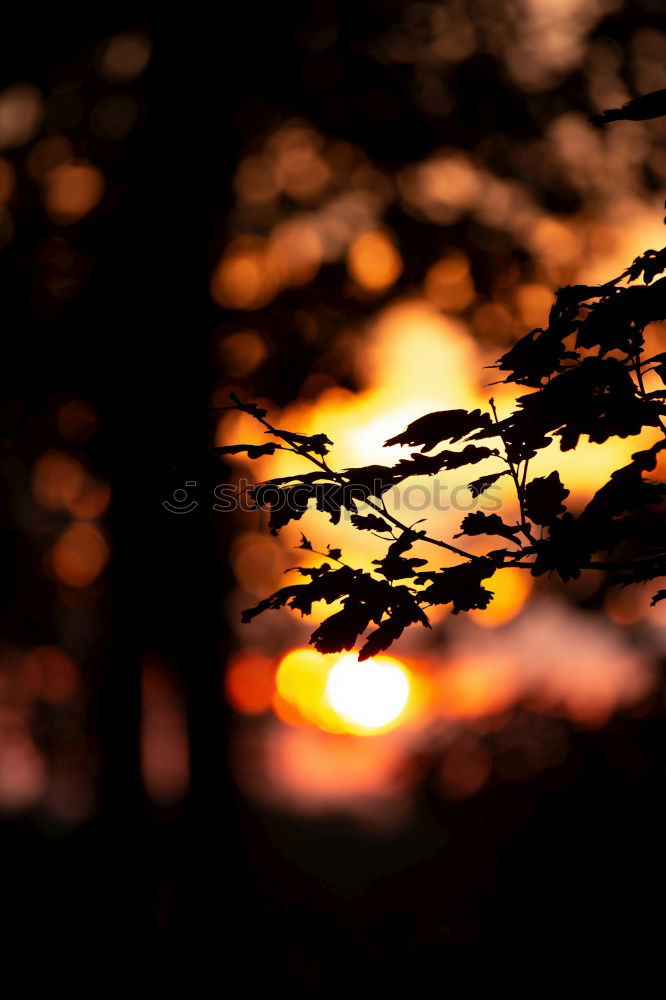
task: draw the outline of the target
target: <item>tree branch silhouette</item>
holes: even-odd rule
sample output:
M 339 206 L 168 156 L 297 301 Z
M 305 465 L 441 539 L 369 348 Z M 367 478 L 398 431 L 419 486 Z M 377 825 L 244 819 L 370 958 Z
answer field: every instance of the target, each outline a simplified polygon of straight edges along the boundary
M 523 568 L 535 576 L 555 573 L 565 583 L 587 569 L 612 573 L 619 584 L 646 583 L 666 574 L 666 536 L 662 517 L 666 485 L 648 478 L 666 444 L 666 390 L 647 391 L 645 377 L 649 372 L 666 385 L 666 353 L 644 357 L 646 326 L 666 318 L 666 248 L 643 252 L 622 274 L 600 285 L 568 285 L 557 290 L 546 328 L 533 329 L 516 342 L 496 363 L 506 382 L 526 387 L 509 416 L 500 419 L 492 397 L 489 411 L 446 410 L 424 415 L 384 444 L 421 448 L 395 464 L 333 470 L 325 458 L 332 443 L 325 434 L 305 435 L 274 427 L 262 408 L 233 396 L 230 408 L 251 415 L 273 440 L 264 445 L 236 445 L 216 450 L 222 453 L 244 451 L 252 458 L 284 449 L 306 460 L 315 470 L 260 482 L 248 491 L 256 509 L 269 508 L 268 526 L 273 534 L 304 515 L 311 502 L 336 525 L 345 511 L 354 527 L 387 542 L 386 554 L 368 572 L 343 564 L 339 548 L 317 553 L 303 534 L 300 547 L 338 563 L 338 570 L 328 564 L 297 571 L 310 581 L 285 587 L 243 614 L 245 622 L 264 611 L 287 605 L 308 616 L 315 601 L 342 602 L 342 608 L 318 625 L 309 640 L 321 653 L 352 649 L 371 624 L 375 626 L 359 650 L 360 661 L 388 648 L 412 623 L 430 627 L 424 608 L 451 603 L 453 613 L 486 608 L 494 595 L 483 583 L 505 568 Z M 465 549 L 399 520 L 386 506 L 384 493 L 411 478 L 466 468 L 493 456 L 507 468 L 468 483 L 473 496 L 480 496 L 504 474 L 512 479 L 520 514 L 519 524 L 507 524 L 497 515 L 476 511 L 463 518 L 458 537 L 498 536 L 518 547 L 489 549 L 483 556 Z M 569 494 L 556 471 L 528 480 L 530 460 L 558 439 L 561 452 L 575 449 L 583 436 L 593 443 L 640 435 L 646 428 L 660 431 L 663 438 L 632 456 L 629 464 L 616 470 L 576 516 L 564 504 Z M 598 125 L 620 118 L 655 117 L 666 112 L 665 90 L 596 116 Z M 425 559 L 408 556 L 415 542 L 424 542 L 465 560 L 450 566 L 431 568 Z M 663 588 L 654 595 L 653 603 L 666 598 Z M 373 512 L 359 513 L 360 502 Z

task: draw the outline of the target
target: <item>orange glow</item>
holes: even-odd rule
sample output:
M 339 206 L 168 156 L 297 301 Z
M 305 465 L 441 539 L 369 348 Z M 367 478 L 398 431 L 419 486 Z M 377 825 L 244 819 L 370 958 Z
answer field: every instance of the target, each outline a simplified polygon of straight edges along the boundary
M 547 287 L 533 284 L 518 285 L 515 295 L 521 323 L 527 329 L 546 326 L 550 309 L 553 302 L 553 290 Z
M 273 229 L 268 246 L 268 258 L 271 268 L 280 284 L 298 286 L 309 283 L 316 275 L 323 256 L 322 243 L 314 226 L 298 219 L 294 219 L 280 224 Z
M 80 494 L 83 488 L 85 473 L 79 462 L 67 455 L 57 452 L 48 452 L 37 461 L 33 469 L 32 490 L 37 501 L 48 510 L 57 511 L 67 510 Z
M 648 324 L 644 331 L 644 339 L 645 341 L 644 352 L 649 356 L 662 352 L 666 346 L 666 323 L 662 322 Z M 651 377 L 649 372 L 647 378 Z
M 383 290 L 396 280 L 403 266 L 389 233 L 379 230 L 381 212 L 392 198 L 393 188 L 389 179 L 369 162 L 362 150 L 342 141 L 327 139 L 305 123 L 294 121 L 281 125 L 239 163 L 234 181 L 240 229 L 253 234 L 260 244 L 239 255 L 238 239 L 248 242 L 249 236 L 238 236 L 226 250 L 212 283 L 211 294 L 216 303 L 228 308 L 260 308 L 285 287 L 303 284 L 314 278 L 322 262 L 343 260 L 351 243 L 369 233 L 381 239 L 374 263 L 365 253 L 363 263 L 370 272 L 369 283 L 379 282 L 371 289 L 361 280 L 360 285 L 368 290 Z
M 258 715 L 270 710 L 273 701 L 274 689 L 274 672 L 273 659 L 252 650 L 244 650 L 232 658 L 228 665 L 225 680 L 225 693 L 234 710 L 247 715 Z
M 233 544 L 230 559 L 235 577 L 240 586 L 252 596 L 262 598 L 271 592 L 275 580 L 281 576 L 289 565 L 289 555 L 280 544 L 278 540 L 269 535 L 264 535 L 249 532 L 238 535 Z
M 26 655 L 24 663 L 25 674 L 27 683 L 34 696 L 56 704 L 65 704 L 71 701 L 79 691 L 79 679 L 76 667 L 69 656 L 63 650 L 49 646 L 41 646 L 30 650 Z
M 475 718 L 499 713 L 513 703 L 519 691 L 517 679 L 511 661 L 503 661 L 499 658 L 486 660 L 465 657 L 453 660 L 437 678 L 436 700 L 440 712 L 445 716 L 456 718 Z
M 297 401 L 272 419 L 304 433 L 314 433 L 324 428 L 335 444 L 331 457 L 332 465 L 353 466 L 376 462 L 391 464 L 400 456 L 401 448 L 385 449 L 382 442 L 423 413 L 446 406 L 478 406 L 485 400 L 471 376 L 482 364 L 482 356 L 458 322 L 442 316 L 429 304 L 421 301 L 397 302 L 381 312 L 364 341 L 356 361 L 369 386 L 357 395 L 336 386 L 326 390 L 314 401 Z M 408 521 L 425 516 L 432 530 L 442 532 L 442 537 L 456 533 L 465 512 L 450 505 L 450 493 L 443 493 L 440 509 L 436 509 L 432 489 L 433 480 L 423 477 L 413 480 L 414 490 L 409 494 L 419 510 L 406 509 L 404 492 L 385 495 L 389 507 Z M 336 543 L 340 545 L 348 562 L 368 568 L 383 548 L 377 538 L 357 532 L 345 517 L 334 530 Z M 266 440 L 251 418 L 232 414 L 220 424 L 216 441 L 221 444 L 242 440 L 257 441 Z M 291 473 L 296 466 L 293 457 L 279 451 L 274 456 L 253 463 L 251 475 L 259 479 Z M 319 550 L 333 541 L 330 524 L 326 518 L 306 515 L 301 527 Z M 280 544 L 286 549 L 297 541 L 299 532 L 291 527 L 283 531 Z M 499 467 L 494 458 L 475 467 L 476 476 Z M 443 484 L 450 490 L 465 482 L 460 474 L 448 476 Z M 291 553 L 282 568 L 303 560 L 303 553 Z M 427 555 L 427 548 L 422 545 L 413 549 L 416 556 Z M 501 495 L 511 502 L 509 489 L 503 489 Z M 428 490 L 429 501 L 423 506 L 424 488 Z M 278 586 L 281 573 L 272 579 Z
M 237 237 L 224 253 L 212 285 L 217 304 L 233 308 L 260 308 L 290 284 L 312 281 L 323 261 L 345 261 L 355 294 L 391 291 L 404 267 L 385 209 L 394 200 L 414 218 L 446 226 L 467 220 L 505 234 L 528 256 L 524 267 L 505 259 L 478 301 L 468 256 L 455 246 L 442 246 L 426 263 L 422 286 L 396 295 L 363 326 L 339 329 L 336 342 L 361 388 L 354 393 L 333 383 L 340 371 L 315 375 L 297 399 L 282 409 L 265 400 L 271 422 L 307 434 L 325 432 L 334 442 L 329 461 L 334 468 L 393 463 L 409 451 L 383 448 L 383 441 L 426 412 L 449 408 L 485 408 L 492 393 L 501 417 L 510 414 L 516 397 L 530 391 L 515 385 L 492 385 L 499 374 L 487 368 L 509 344 L 529 329 L 546 324 L 557 285 L 606 281 L 648 246 L 661 245 L 660 205 L 634 189 L 635 162 L 618 131 L 601 138 L 576 115 L 554 120 L 543 148 L 570 165 L 569 181 L 577 191 L 594 176 L 595 196 L 576 217 L 552 218 L 524 183 L 494 175 L 479 156 L 444 148 L 399 172 L 394 184 L 350 144 L 332 142 L 299 123 L 281 127 L 241 162 L 235 181 L 239 230 L 262 235 Z M 572 610 L 531 597 L 535 581 L 525 570 L 503 569 L 487 585 L 495 595 L 488 608 L 451 619 L 447 652 L 420 645 L 429 638 L 413 629 L 400 640 L 398 655 L 407 655 L 409 696 L 382 739 L 397 741 L 434 723 L 446 730 L 505 724 L 512 706 L 520 704 L 588 726 L 599 725 L 612 713 L 644 696 L 654 684 L 649 661 L 626 647 L 606 619 L 600 635 Z M 354 667 L 363 673 L 353 654 L 324 657 L 309 649 L 293 649 L 279 664 L 271 700 L 278 736 L 291 749 L 281 758 L 288 773 L 274 776 L 294 792 L 316 798 L 314 774 L 291 759 L 307 745 L 327 759 L 336 743 L 372 744 L 360 738 L 365 701 L 353 702 Z M 346 563 L 369 570 L 386 545 L 352 527 L 344 513 L 337 527 L 318 513 L 308 513 L 276 538 L 241 536 L 233 553 L 234 570 L 243 591 L 260 598 L 285 583 L 283 569 L 295 563 L 311 566 L 319 558 L 291 549 L 303 531 L 317 549 L 340 545 Z M 520 516 L 510 478 L 500 480 L 492 497 L 473 503 L 465 482 L 503 469 L 492 457 L 474 468 L 440 476 L 448 492 L 443 507 L 432 500 L 433 478 L 415 478 L 408 503 L 402 490 L 385 494 L 387 508 L 406 524 L 422 517 L 428 534 L 450 540 L 469 510 L 496 510 L 508 524 Z M 529 464 L 529 479 L 559 470 L 575 513 L 635 450 L 657 440 L 657 430 L 561 453 L 557 441 Z M 476 793 L 490 777 L 490 760 L 481 744 L 465 735 L 448 748 L 440 775 L 442 790 L 453 799 Z M 264 357 L 265 339 L 251 330 L 218 342 L 225 374 L 244 379 Z M 666 605 L 648 610 L 649 596 L 607 597 L 610 621 L 664 623 Z M 230 462 L 256 481 L 308 469 L 293 456 L 280 452 L 250 463 L 231 457 Z M 288 608 L 275 613 L 278 634 L 304 643 L 310 626 L 337 609 L 320 602 L 306 621 Z M 265 442 L 263 431 L 246 415 L 227 414 L 218 425 L 217 443 Z M 347 674 L 351 684 L 351 711 L 334 691 L 331 678 Z M 455 561 L 418 542 L 411 553 L 442 566 Z M 652 354 L 665 348 L 664 326 L 655 324 L 646 333 Z M 614 156 L 622 182 L 604 188 L 605 156 Z M 308 334 L 317 335 L 317 321 L 305 308 L 299 318 Z M 351 778 L 332 769 L 331 785 L 342 789 Z M 427 610 L 434 625 L 449 612 L 445 607 Z M 485 540 L 465 539 L 462 546 L 477 553 Z M 253 641 L 272 643 L 256 624 Z M 267 704 L 268 687 L 256 703 Z M 417 674 L 419 657 L 427 669 Z
M 107 507 L 110 499 L 110 489 L 85 473 L 82 465 L 70 456 L 59 452 L 48 452 L 37 461 L 33 471 L 32 490 L 36 500 L 46 509 L 54 511 L 67 511 L 75 517 L 82 520 L 90 520 L 99 517 Z
M 572 226 L 555 219 L 543 218 L 536 225 L 531 235 L 531 245 L 534 252 L 547 263 L 556 266 L 569 265 L 580 257 L 582 248 L 580 237 Z
M 350 276 L 366 290 L 374 292 L 384 291 L 396 282 L 403 269 L 401 257 L 388 235 L 381 231 L 365 232 L 356 238 L 349 248 L 347 259 L 347 266 Z
M 525 605 L 533 588 L 534 581 L 529 572 L 515 568 L 508 567 L 495 575 L 489 585 L 494 595 L 493 599 L 486 610 L 474 610 L 469 612 L 469 616 L 483 627 L 492 628 L 506 623 L 516 616 Z
M 22 809 L 33 805 L 41 799 L 48 787 L 48 775 L 46 762 L 34 743 L 26 720 L 20 712 L 8 707 L 0 706 L 0 806 L 6 809 Z
M 278 196 L 279 188 L 269 159 L 264 156 L 257 155 L 248 157 L 240 163 L 234 182 L 234 186 L 241 201 L 251 205 L 269 203 Z
M 137 78 L 146 68 L 151 55 L 151 41 L 143 32 L 126 32 L 113 37 L 107 42 L 101 57 L 100 71 L 105 78 L 114 83 L 127 83 Z
M 187 792 L 190 776 L 189 750 L 185 707 L 176 687 L 165 671 L 156 665 L 147 663 L 142 670 L 141 764 L 143 781 L 148 795 L 157 804 L 164 805 L 176 802 Z
M 647 620 L 656 625 L 663 625 L 666 620 L 666 602 L 659 602 L 654 606 L 650 605 L 652 597 L 658 590 L 666 588 L 666 578 L 657 578 L 648 584 L 642 585 L 633 585 L 625 587 L 615 586 L 608 591 L 605 598 L 605 610 L 609 617 L 616 623 L 623 626 L 633 625 L 642 620 Z
M 388 731 L 404 721 L 408 707 L 415 707 L 417 700 L 412 698 L 411 676 L 404 665 L 391 657 L 381 656 L 359 663 L 355 654 L 340 654 L 322 655 L 311 649 L 305 648 L 291 651 L 279 663 L 275 681 L 278 694 L 283 701 L 297 710 L 296 723 L 306 720 L 324 731 L 360 735 L 372 735 Z M 287 723 L 292 720 L 281 715 Z
M 0 207 L 3 207 L 11 198 L 14 192 L 15 186 L 15 172 L 11 162 L 3 157 L 0 157 Z
M 291 703 L 286 699 L 277 691 L 275 690 L 272 701 L 272 707 L 276 717 L 289 726 L 306 726 L 309 724 L 308 720 L 295 705 Z
M 310 728 L 282 726 L 266 733 L 260 742 L 256 737 L 243 741 L 235 763 L 238 779 L 249 793 L 263 801 L 315 815 L 342 807 L 353 812 L 360 821 L 375 828 L 391 828 L 403 820 L 405 804 L 404 748 L 394 732 L 371 739 L 361 739 L 347 735 L 333 735 Z
M 226 308 L 241 309 L 256 309 L 267 304 L 273 297 L 277 289 L 277 280 L 275 272 L 265 252 L 266 245 L 263 239 L 252 237 L 240 237 L 229 246 L 213 274 L 211 281 L 211 295 L 218 304 Z
M 0 93 L 0 149 L 21 146 L 30 141 L 39 128 L 43 113 L 43 105 L 41 97 L 38 91 L 33 85 L 21 83 L 11 86 Z
M 385 756 L 382 752 L 368 754 L 364 751 L 360 753 L 358 741 L 348 738 L 326 739 L 310 730 L 283 738 L 281 748 L 289 757 L 284 762 L 294 776 L 298 775 L 299 783 L 309 790 L 326 789 L 329 794 L 335 786 L 344 788 L 345 794 L 352 794 L 360 792 L 372 792 L 376 785 L 378 773 L 384 770 Z
M 51 561 L 54 572 L 60 581 L 70 586 L 79 588 L 88 586 L 95 581 L 106 565 L 109 553 L 106 542 L 102 534 L 93 524 L 78 521 L 65 530 L 56 543 L 51 554 Z
M 635 624 L 644 617 L 647 602 L 642 601 L 638 589 L 634 586 L 626 588 L 612 588 L 605 597 L 605 609 L 610 618 L 617 624 L 624 626 Z
M 591 616 L 553 600 L 533 600 L 526 612 L 499 631 L 470 633 L 452 658 L 453 680 L 458 674 L 481 693 L 477 700 L 482 706 L 487 692 L 499 702 L 497 710 L 519 701 L 526 701 L 532 710 L 548 714 L 563 715 L 585 725 L 598 725 L 615 711 L 639 700 L 654 688 L 656 678 L 653 663 L 629 644 L 621 631 L 606 619 Z M 447 678 L 450 667 L 442 677 Z
M 38 646 L 22 650 L 5 647 L 0 655 L 0 809 L 18 810 L 35 806 L 68 823 L 78 823 L 90 816 L 94 806 L 92 779 L 93 762 L 81 724 L 81 677 L 77 666 L 65 650 L 54 646 Z M 49 719 L 45 731 L 40 720 Z
M 475 309 L 472 318 L 472 324 L 475 331 L 480 337 L 491 342 L 507 343 L 516 336 L 516 331 L 514 321 L 510 313 L 506 307 L 496 303 L 486 303 Z
M 65 162 L 52 169 L 46 176 L 43 194 L 46 207 L 49 214 L 54 221 L 65 224 L 73 223 L 94 209 L 101 200 L 104 190 L 104 180 L 100 171 L 89 163 L 81 162 Z
M 482 744 L 468 736 L 458 741 L 446 752 L 441 768 L 440 779 L 443 792 L 448 798 L 455 799 L 467 798 L 479 791 L 486 783 L 492 771 L 491 756 Z
M 101 516 L 107 508 L 110 501 L 111 491 L 107 485 L 97 483 L 92 477 L 86 477 L 81 492 L 70 503 L 68 507 L 69 512 L 76 518 L 80 520 L 93 520 Z
M 218 343 L 218 354 L 221 366 L 228 375 L 236 377 L 244 377 L 256 369 L 268 357 L 268 351 L 265 343 L 260 334 L 252 330 L 242 330 L 230 334 L 221 338 Z
M 469 269 L 469 263 L 465 255 L 458 251 L 451 251 L 431 266 L 426 275 L 424 286 L 427 297 L 442 309 L 454 312 L 466 310 L 475 300 L 475 291 Z
M 448 151 L 441 151 L 419 164 L 406 168 L 398 178 L 402 196 L 407 203 L 418 209 L 432 221 L 448 224 L 454 221 L 467 209 L 473 206 L 483 197 L 488 198 L 488 189 L 483 176 L 463 153 Z
M 307 202 L 319 195 L 329 180 L 329 168 L 319 155 L 322 140 L 312 129 L 298 125 L 288 125 L 277 131 L 268 142 L 268 148 L 274 158 L 275 178 L 282 191 L 296 201 Z
M 305 720 L 323 730 L 329 732 L 344 732 L 346 727 L 327 701 L 325 695 L 328 673 L 336 657 L 332 656 L 324 656 L 311 649 L 305 648 L 291 651 L 280 661 L 275 680 L 277 692 L 281 699 L 297 711 L 295 721 Z M 290 722 L 289 713 L 281 715 L 285 721 Z
M 487 407 L 488 390 L 477 382 L 478 373 L 497 352 L 484 354 L 469 335 L 466 323 L 438 313 L 432 305 L 421 300 L 396 301 L 383 310 L 356 347 L 358 371 L 365 380 L 366 388 L 355 394 L 336 386 L 326 389 L 314 400 L 298 400 L 270 418 L 275 422 L 308 434 L 324 430 L 335 443 L 330 457 L 333 467 L 358 466 L 373 463 L 391 464 L 401 455 L 401 448 L 385 449 L 382 442 L 425 412 L 450 407 Z M 247 591 L 261 597 L 282 584 L 282 572 L 288 565 L 308 561 L 306 553 L 287 551 L 303 530 L 319 550 L 335 540 L 349 563 L 369 570 L 383 548 L 377 539 L 355 530 L 344 516 L 333 532 L 327 518 L 308 513 L 298 525 L 285 528 L 279 541 L 256 535 L 256 543 L 245 539 L 253 569 L 239 557 L 234 566 Z M 530 464 L 530 476 L 547 475 L 556 466 L 570 491 L 573 509 L 587 501 L 612 471 L 622 465 L 643 441 L 652 440 L 649 430 L 642 437 L 610 440 L 602 446 L 582 442 L 576 450 L 562 454 L 555 442 Z M 444 538 L 453 537 L 468 510 L 481 509 L 488 499 L 474 502 L 465 487 L 469 470 L 442 476 L 440 500 L 437 504 L 431 477 L 414 478 L 401 490 L 384 495 L 388 506 L 403 522 L 425 517 L 429 533 Z M 486 611 L 472 615 L 482 625 L 505 624 L 524 607 L 534 582 L 526 571 L 505 569 L 495 575 L 489 588 L 497 595 Z M 219 423 L 217 443 L 266 440 L 250 417 L 232 414 Z M 298 467 L 292 456 L 280 452 L 251 464 L 251 475 L 258 480 L 291 473 Z M 505 521 L 514 523 L 519 513 L 509 479 L 501 480 L 493 496 Z M 508 413 L 521 389 L 499 386 L 494 389 L 500 415 Z M 501 461 L 491 457 L 473 468 L 475 477 L 502 469 Z M 433 558 L 428 546 L 420 543 L 413 548 L 415 557 Z M 331 611 L 323 605 L 315 607 L 314 621 Z M 432 609 L 433 623 L 448 613 L 445 609 Z M 253 558 L 254 545 L 261 557 Z M 283 612 L 300 620 L 299 614 Z

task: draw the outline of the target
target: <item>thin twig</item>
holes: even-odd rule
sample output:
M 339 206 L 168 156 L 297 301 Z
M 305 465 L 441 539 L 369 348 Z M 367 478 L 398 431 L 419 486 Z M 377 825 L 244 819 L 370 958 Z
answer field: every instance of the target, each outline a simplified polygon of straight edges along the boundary
M 333 471 L 328 465 L 323 457 L 316 458 L 306 450 L 297 448 L 289 449 L 308 460 L 341 485 L 348 485 L 343 476 Z M 465 550 L 433 537 L 424 534 L 419 536 L 419 540 L 438 546 L 467 559 L 478 559 L 478 556 Z M 369 499 L 363 501 L 379 514 L 385 517 L 403 532 L 411 530 L 387 510 L 384 503 L 382 508 Z M 271 424 L 262 417 L 251 414 L 258 420 L 274 435 L 276 430 Z
M 528 523 L 523 500 L 523 491 L 519 482 L 518 473 L 514 464 L 510 458 L 508 445 L 503 430 L 501 429 L 494 400 L 492 397 L 489 401 L 497 428 L 499 436 L 503 444 L 505 451 L 504 459 L 508 465 L 511 476 L 513 480 L 520 509 L 521 525 L 521 531 L 530 542 L 534 544 L 535 540 L 532 534 Z

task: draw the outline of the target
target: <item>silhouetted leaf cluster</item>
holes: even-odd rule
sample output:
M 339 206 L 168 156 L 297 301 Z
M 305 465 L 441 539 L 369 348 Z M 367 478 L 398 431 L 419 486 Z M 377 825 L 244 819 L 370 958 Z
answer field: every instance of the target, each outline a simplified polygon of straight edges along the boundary
M 428 584 L 421 593 L 421 597 L 427 605 L 452 604 L 453 614 L 474 609 L 485 609 L 493 597 L 493 593 L 482 586 L 482 581 L 492 576 L 498 568 L 494 559 L 486 557 L 475 559 L 469 562 L 435 571 L 427 571 L 418 575 L 417 582 L 421 584 Z
M 325 461 L 331 441 L 325 434 L 303 435 L 271 426 L 265 410 L 234 398 L 234 407 L 258 419 L 273 442 L 257 445 L 233 445 L 217 449 L 219 454 L 247 453 L 249 459 L 272 454 L 277 448 L 293 452 L 314 467 L 305 472 L 260 483 L 249 492 L 257 508 L 269 509 L 268 527 L 273 534 L 314 506 L 336 525 L 345 511 L 355 529 L 372 533 L 387 546 L 384 555 L 373 560 L 370 572 L 343 564 L 341 550 L 328 548 L 322 565 L 296 568 L 304 581 L 284 587 L 243 614 L 244 622 L 267 610 L 287 606 L 308 616 L 316 602 L 342 605 L 316 628 L 309 640 L 322 654 L 352 649 L 372 625 L 358 655 L 361 660 L 388 648 L 414 622 L 430 627 L 424 608 L 450 604 L 453 613 L 486 608 L 494 595 L 483 583 L 506 566 L 519 567 L 536 576 L 555 573 L 565 582 L 589 568 L 611 573 L 622 584 L 651 581 L 666 574 L 666 537 L 663 515 L 666 485 L 649 477 L 666 445 L 666 391 L 646 389 L 645 377 L 652 371 L 666 384 L 666 352 L 645 358 L 645 327 L 666 315 L 666 248 L 641 254 L 620 276 L 602 285 L 569 285 L 557 290 L 546 328 L 529 331 L 496 363 L 505 380 L 530 390 L 518 398 L 513 412 L 500 420 L 492 399 L 489 410 L 445 410 L 421 416 L 385 443 L 421 449 L 391 465 L 378 464 L 335 471 Z M 449 473 L 494 458 L 500 467 L 468 483 L 472 497 L 479 497 L 503 476 L 513 481 L 520 513 L 517 523 L 506 523 L 498 514 L 475 511 L 466 515 L 455 538 L 503 537 L 512 545 L 480 555 L 402 523 L 385 505 L 385 493 L 409 478 Z M 545 476 L 528 478 L 529 461 L 555 441 L 563 452 L 576 448 L 582 438 L 594 443 L 640 435 L 647 428 L 658 439 L 611 475 L 581 511 L 567 510 L 568 491 L 556 470 Z M 598 117 L 601 124 L 621 117 L 648 118 L 657 106 L 666 114 L 666 90 Z M 415 543 L 435 545 L 460 561 L 434 570 L 423 556 L 412 552 Z M 317 554 L 304 534 L 298 548 Z M 653 604 L 666 598 L 663 588 L 654 595 Z M 430 454 L 439 444 L 460 445 Z

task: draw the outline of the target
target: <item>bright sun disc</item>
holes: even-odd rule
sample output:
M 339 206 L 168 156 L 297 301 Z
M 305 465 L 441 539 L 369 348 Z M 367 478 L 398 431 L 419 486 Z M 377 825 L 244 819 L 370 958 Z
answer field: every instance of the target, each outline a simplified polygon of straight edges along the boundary
M 406 706 L 410 688 L 408 676 L 403 668 L 396 662 L 387 658 L 358 662 L 353 654 L 341 658 L 331 669 L 327 679 L 325 696 L 333 710 L 344 720 L 367 731 L 374 731 L 383 729 L 396 721 Z

